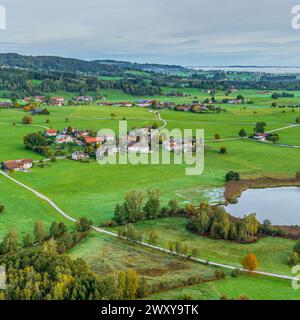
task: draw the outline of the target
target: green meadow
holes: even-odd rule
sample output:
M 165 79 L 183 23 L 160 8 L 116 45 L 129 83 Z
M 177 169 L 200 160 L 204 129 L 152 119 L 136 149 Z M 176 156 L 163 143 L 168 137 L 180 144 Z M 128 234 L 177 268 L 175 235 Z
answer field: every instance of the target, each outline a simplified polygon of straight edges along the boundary
M 243 297 L 246 297 L 251 300 L 299 300 L 300 296 L 299 290 L 293 290 L 290 281 L 269 278 L 265 277 L 244 275 L 237 278 L 232 278 L 229 274 L 225 280 L 210 282 L 194 286 L 186 287 L 155 294 L 149 296 L 147 299 L 160 300 L 182 300 L 186 299 L 199 300 L 218 300 L 222 298 L 238 300 Z
M 181 260 L 165 254 L 121 241 L 101 234 L 92 233 L 89 236 L 70 251 L 70 255 L 74 258 L 80 258 L 84 259 L 93 271 L 102 276 L 115 272 L 124 271 L 131 269 L 135 270 L 140 276 L 146 277 L 149 284 L 155 284 L 164 283 L 165 285 L 175 283 L 179 283 L 192 277 L 201 277 L 205 280 L 214 275 L 214 268 L 184 260 Z
M 271 93 L 263 94 L 253 90 L 242 90 L 233 95 L 241 94 L 253 100 L 254 104 L 229 106 L 221 105 L 228 112 L 216 114 L 197 114 L 164 110 L 160 112 L 162 118 L 166 120 L 168 129 L 204 129 L 208 147 L 205 153 L 204 171 L 201 175 L 187 176 L 185 172 L 187 164 L 175 165 L 101 165 L 92 160 L 86 164 L 64 159 L 43 168 L 35 167 L 27 173 L 10 173 L 13 177 L 46 195 L 67 213 L 76 218 L 87 217 L 92 219 L 98 226 L 112 218 L 115 205 L 121 201 L 128 190 L 136 189 L 159 188 L 162 194 L 162 204 L 166 204 L 170 199 L 177 199 L 183 206 L 186 200 L 196 205 L 203 201 L 208 201 L 207 190 L 224 187 L 224 175 L 231 170 L 238 171 L 243 178 L 267 176 L 274 177 L 294 177 L 296 172 L 300 170 L 299 161 L 300 149 L 285 148 L 256 142 L 248 139 L 239 139 L 238 132 L 243 128 L 251 135 L 256 122 L 263 121 L 267 123 L 267 130 L 280 129 L 295 123 L 296 117 L 300 115 L 300 109 L 287 109 L 271 108 Z M 139 108 L 106 107 L 96 105 L 80 106 L 49 107 L 50 116 L 33 116 L 32 125 L 22 125 L 22 119 L 25 114 L 22 110 L 0 109 L 0 161 L 29 157 L 35 160 L 43 159 L 39 155 L 25 149 L 22 138 L 27 134 L 51 128 L 60 129 L 70 126 L 80 129 L 90 129 L 99 130 L 108 127 L 118 132 L 119 120 L 128 120 L 128 129 L 154 124 L 163 125 L 154 112 Z M 133 246 L 99 235 L 93 234 L 72 250 L 71 255 L 85 259 L 95 272 L 101 273 L 130 268 L 136 269 L 142 275 L 152 274 L 149 281 L 153 283 L 175 279 L 183 279 L 190 273 L 208 275 L 215 270 L 210 267 L 184 262 Z M 200 237 L 187 231 L 185 219 L 172 218 L 138 223 L 137 228 L 143 232 L 158 231 L 162 246 L 168 241 L 182 240 L 192 247 L 199 246 L 201 258 L 223 263 L 239 266 L 242 258 L 249 252 L 256 253 L 260 263 L 259 269 L 275 273 L 290 274 L 290 269 L 285 262 L 292 249 L 295 241 L 278 238 L 264 238 L 253 244 L 247 245 Z M 298 297 L 297 291 L 291 290 L 289 282 L 264 278 L 244 276 L 234 280 L 229 276 L 226 280 L 218 281 L 154 295 L 153 298 L 182 298 L 186 293 L 196 299 L 219 299 L 223 293 L 235 299 L 242 295 L 246 295 L 253 299 L 268 298 L 293 299 Z M 62 221 L 72 225 L 56 213 L 54 209 L 31 193 L 0 176 L 0 203 L 5 206 L 5 211 L 0 216 L 0 238 L 12 227 L 16 228 L 20 237 L 33 229 L 34 221 L 43 220 L 48 228 L 52 221 Z M 191 103 L 195 98 L 202 100 L 208 96 L 206 92 L 195 89 L 185 89 L 189 97 L 153 97 L 161 101 L 174 101 L 178 103 Z M 300 145 L 300 126 L 278 131 L 281 144 Z M 131 97 L 120 90 L 101 90 L 101 94 L 107 94 L 107 101 L 133 100 L 144 99 L 152 97 Z M 278 104 L 298 104 L 299 92 L 295 92 L 295 98 L 277 99 Z M 227 154 L 219 154 L 220 147 L 226 147 Z M 223 92 L 218 92 L 216 98 L 225 97 Z M 220 135 L 222 140 L 215 141 L 215 133 Z M 150 271 L 145 266 L 153 264 Z M 65 95 L 58 91 L 56 95 Z M 276 294 L 271 288 L 277 288 Z M 171 89 L 163 88 L 167 92 Z
M 246 109 L 236 106 L 229 106 L 226 113 L 214 114 L 196 114 L 183 112 L 161 111 L 161 115 L 168 123 L 167 128 L 171 130 L 177 128 L 182 129 L 205 129 L 205 138 L 209 147 L 205 153 L 205 161 L 204 172 L 198 176 L 186 176 L 185 171 L 187 165 L 130 165 L 100 165 L 94 161 L 84 164 L 68 160 L 61 160 L 43 169 L 35 168 L 28 173 L 12 173 L 14 177 L 45 194 L 71 215 L 75 217 L 86 216 L 92 218 L 98 225 L 113 217 L 113 210 L 116 203 L 120 202 L 127 191 L 133 189 L 144 189 L 157 187 L 162 190 L 163 203 L 175 197 L 179 202 L 183 202 L 182 195 L 197 205 L 203 199 L 201 191 L 211 187 L 224 187 L 224 175 L 230 170 L 239 171 L 243 177 L 269 176 L 278 177 L 293 177 L 300 167 L 296 160 L 300 153 L 300 149 L 288 149 L 244 139 L 240 140 L 215 141 L 213 136 L 217 133 L 224 139 L 238 138 L 238 131 L 242 128 L 251 133 L 257 121 L 266 121 L 268 131 L 284 127 L 294 122 L 298 111 L 282 113 L 277 109 L 260 106 L 259 96 L 255 105 L 246 105 Z M 26 114 L 22 111 L 0 109 L 0 134 L 2 141 L 0 148 L 0 161 L 25 157 L 31 157 L 38 160 L 40 156 L 24 148 L 23 141 L 24 135 L 30 132 L 43 131 L 45 126 L 50 128 L 61 129 L 68 126 L 98 130 L 108 128 L 118 131 L 119 120 L 126 119 L 128 123 L 128 129 L 137 126 L 156 123 L 162 125 L 161 121 L 157 118 L 154 112 L 150 112 L 146 109 L 135 108 L 91 106 L 81 106 L 49 107 L 50 116 L 34 116 L 32 125 L 26 126 L 21 124 L 21 119 Z M 297 134 L 300 130 L 300 126 L 278 132 L 282 138 L 282 142 L 300 144 L 300 138 Z M 221 146 L 226 146 L 227 154 L 222 155 L 218 151 Z M 112 120 L 111 113 L 115 113 L 116 117 Z M 284 168 L 281 161 L 285 163 Z
M 259 270 L 279 274 L 291 275 L 291 269 L 287 264 L 287 259 L 292 251 L 295 241 L 281 238 L 272 238 L 268 237 L 260 239 L 256 242 L 251 244 L 243 244 L 230 241 L 218 240 L 211 239 L 207 237 L 202 237 L 190 232 L 186 227 L 188 221 L 184 218 L 166 218 L 153 221 L 145 221 L 136 224 L 136 228 L 141 232 L 148 233 L 152 230 L 156 230 L 160 240 L 161 245 L 165 247 L 168 242 L 179 240 L 188 245 L 191 249 L 195 247 L 199 248 L 201 258 L 216 262 L 232 265 L 238 267 L 242 267 L 241 262 L 244 257 L 249 253 L 255 254 L 259 261 Z

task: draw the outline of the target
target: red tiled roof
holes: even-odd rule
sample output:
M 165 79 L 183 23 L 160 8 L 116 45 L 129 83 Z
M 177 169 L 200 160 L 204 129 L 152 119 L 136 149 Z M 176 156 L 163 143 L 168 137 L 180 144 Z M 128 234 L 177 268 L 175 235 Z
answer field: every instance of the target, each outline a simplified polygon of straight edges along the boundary
M 89 144 L 103 142 L 104 140 L 104 138 L 102 137 L 86 137 L 85 140 L 86 143 L 91 143 Z

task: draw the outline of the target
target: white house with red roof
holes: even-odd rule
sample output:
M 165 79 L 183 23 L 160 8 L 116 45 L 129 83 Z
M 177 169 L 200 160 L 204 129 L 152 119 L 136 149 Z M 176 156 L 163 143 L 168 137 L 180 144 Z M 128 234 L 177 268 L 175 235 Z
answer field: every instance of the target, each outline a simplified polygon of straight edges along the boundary
M 49 129 L 45 130 L 45 136 L 50 137 L 56 137 L 58 135 L 58 131 L 54 129 Z
M 57 106 L 63 106 L 64 104 L 64 98 L 62 97 L 52 97 L 51 100 L 51 104 Z

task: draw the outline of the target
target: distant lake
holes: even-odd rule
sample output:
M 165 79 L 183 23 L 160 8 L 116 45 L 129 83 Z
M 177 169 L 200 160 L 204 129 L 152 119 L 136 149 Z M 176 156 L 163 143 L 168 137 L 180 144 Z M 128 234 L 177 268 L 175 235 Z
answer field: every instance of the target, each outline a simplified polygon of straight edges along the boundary
M 300 187 L 283 187 L 281 188 L 251 189 L 244 191 L 236 204 L 231 204 L 225 207 L 226 210 L 234 216 L 242 217 L 246 214 L 252 213 L 256 213 L 258 219 L 261 223 L 264 219 L 268 219 L 275 225 L 300 225 Z
M 194 66 L 196 67 L 189 67 L 196 70 L 202 70 L 207 71 L 214 70 L 242 72 L 255 72 L 261 73 L 282 74 L 300 74 L 300 67 L 236 67 L 216 66 L 202 66 L 198 67 Z

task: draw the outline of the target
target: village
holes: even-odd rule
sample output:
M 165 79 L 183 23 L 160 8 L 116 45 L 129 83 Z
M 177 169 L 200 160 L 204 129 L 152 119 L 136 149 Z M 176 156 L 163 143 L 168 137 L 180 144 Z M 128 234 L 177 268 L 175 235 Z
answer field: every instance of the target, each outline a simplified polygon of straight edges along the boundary
M 112 134 L 105 134 L 97 136 L 96 133 L 86 129 L 78 129 L 71 127 L 64 128 L 63 130 L 51 129 L 46 129 L 41 135 L 46 139 L 48 143 L 55 151 L 55 156 L 68 159 L 83 162 L 90 158 L 110 156 L 121 153 L 149 154 L 162 149 L 168 152 L 194 152 L 196 148 L 196 138 L 185 139 L 174 137 L 166 137 L 165 134 L 161 135 L 155 124 L 152 126 L 147 126 L 140 128 L 134 128 L 125 135 L 118 137 Z M 41 161 L 37 161 L 27 158 L 28 159 L 6 160 L 1 163 L 2 169 L 6 171 L 21 171 L 26 172 L 33 167 L 35 163 L 41 163 Z M 72 153 L 64 155 L 63 151 L 69 152 L 72 145 Z M 49 159 L 45 159 L 46 162 L 50 160 L 54 162 L 55 157 Z
M 137 100 L 131 101 L 120 101 L 108 102 L 106 96 L 99 96 L 95 97 L 89 96 L 78 96 L 67 100 L 63 97 L 57 96 L 49 97 L 51 96 L 42 96 L 26 97 L 23 99 L 16 101 L 8 101 L 0 102 L 0 108 L 23 108 L 25 111 L 30 112 L 34 115 L 45 114 L 49 114 L 48 109 L 42 107 L 45 106 L 55 106 L 59 107 L 71 105 L 88 105 L 94 103 L 101 107 L 134 107 L 151 109 L 156 110 L 169 110 L 198 113 L 213 113 L 226 112 L 226 109 L 217 106 L 214 104 L 229 104 L 234 105 L 249 104 L 253 102 L 249 99 L 247 99 L 240 95 L 235 98 L 216 99 L 213 90 L 206 91 L 211 95 L 210 97 L 201 102 L 196 96 L 191 103 L 176 103 L 172 101 L 160 101 L 152 99 Z M 164 94 L 168 97 L 177 97 L 179 93 L 173 94 L 171 92 Z M 185 93 L 180 93 L 180 96 L 185 97 Z

